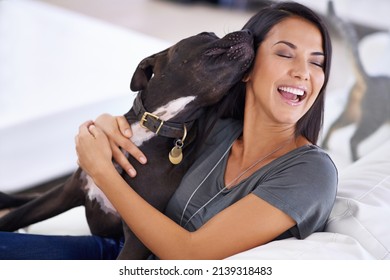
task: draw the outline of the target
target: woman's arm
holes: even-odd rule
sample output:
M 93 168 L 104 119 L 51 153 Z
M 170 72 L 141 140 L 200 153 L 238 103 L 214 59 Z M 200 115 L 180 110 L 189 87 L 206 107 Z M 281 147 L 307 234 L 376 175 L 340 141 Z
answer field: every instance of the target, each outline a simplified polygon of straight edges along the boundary
M 136 177 L 136 171 L 132 165 L 131 165 L 121 149 L 121 148 L 127 152 L 141 163 L 144 164 L 148 161 L 145 156 L 142 152 L 130 139 L 133 135 L 129 124 L 124 116 L 120 116 L 114 117 L 108 114 L 102 114 L 95 120 L 94 124 L 98 127 L 105 133 L 109 140 L 114 160 L 132 177 Z
M 108 140 L 101 130 L 92 125 L 88 128 L 86 124 L 81 126 L 79 134 L 76 138 L 76 147 L 81 167 L 92 177 L 118 211 L 124 220 L 141 241 L 156 255 L 161 259 L 221 259 L 265 243 L 270 241 L 293 226 L 295 222 L 286 214 L 254 195 L 248 195 L 215 216 L 195 232 L 190 232 L 184 229 L 154 208 L 138 195 L 122 178 L 116 171 L 111 162 L 112 155 Z

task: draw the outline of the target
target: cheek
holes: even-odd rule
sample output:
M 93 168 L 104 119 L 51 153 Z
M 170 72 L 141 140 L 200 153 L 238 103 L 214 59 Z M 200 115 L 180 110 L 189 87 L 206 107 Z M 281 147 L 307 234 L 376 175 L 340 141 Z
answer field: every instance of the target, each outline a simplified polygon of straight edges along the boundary
M 311 93 L 309 104 L 308 102 L 309 107 L 311 107 L 317 98 L 319 94 L 320 90 L 321 90 L 324 83 L 324 75 L 319 75 L 314 79 L 312 81 L 312 95 Z
M 313 76 L 313 93 L 315 93 L 315 95 L 318 95 L 319 92 L 323 86 L 325 80 L 325 76 L 323 72 L 322 72 Z

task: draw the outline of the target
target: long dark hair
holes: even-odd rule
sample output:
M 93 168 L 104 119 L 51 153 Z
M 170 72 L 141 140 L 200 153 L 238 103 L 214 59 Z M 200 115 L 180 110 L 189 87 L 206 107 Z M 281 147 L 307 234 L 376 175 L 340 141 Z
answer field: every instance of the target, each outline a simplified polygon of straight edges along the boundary
M 305 6 L 295 2 L 277 2 L 279 3 L 270 2 L 270 5 L 264 7 L 256 14 L 244 25 L 243 29 L 248 29 L 254 34 L 254 46 L 256 51 L 274 25 L 291 16 L 297 16 L 305 19 L 316 25 L 322 35 L 323 47 L 325 58 L 323 69 L 325 77 L 323 85 L 315 102 L 305 115 L 297 122 L 295 132 L 297 136 L 301 135 L 307 138 L 311 143 L 316 144 L 318 139 L 319 133 L 322 127 L 324 114 L 325 89 L 328 82 L 330 70 L 331 62 L 332 49 L 330 37 L 327 28 L 321 18 L 314 12 Z M 243 121 L 245 100 L 245 83 L 241 82 L 236 85 L 220 104 L 220 116 L 225 117 L 231 117 Z

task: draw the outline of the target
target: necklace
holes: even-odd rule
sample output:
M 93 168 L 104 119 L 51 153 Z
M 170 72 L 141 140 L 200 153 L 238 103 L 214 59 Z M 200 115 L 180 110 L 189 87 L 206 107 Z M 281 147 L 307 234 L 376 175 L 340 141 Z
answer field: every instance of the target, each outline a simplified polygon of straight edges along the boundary
M 232 186 L 234 182 L 236 182 L 243 176 L 253 168 L 260 163 L 286 146 L 290 141 L 291 140 L 287 140 L 287 141 L 283 143 L 274 150 L 262 157 L 261 157 L 248 167 L 240 173 L 239 173 L 237 177 L 236 177 L 227 185 L 223 188 L 229 189 L 228 188 Z
M 287 146 L 287 145 L 291 140 L 292 139 L 288 139 L 288 140 L 284 142 L 274 150 L 267 154 L 261 157 L 248 167 L 245 169 L 240 173 L 227 185 L 220 190 L 217 194 L 212 197 L 193 214 L 186 222 L 183 227 L 185 227 L 192 219 L 197 214 L 220 194 L 224 191 L 226 190 L 233 185 L 233 183 L 237 181 L 248 172 L 257 165 L 266 159 L 280 150 Z M 234 142 L 233 142 L 224 153 L 214 166 L 206 176 L 200 183 L 198 186 L 191 195 L 186 204 L 183 210 L 179 224 L 182 225 L 184 215 L 192 198 L 201 186 L 207 179 L 213 171 L 218 165 L 230 150 Z

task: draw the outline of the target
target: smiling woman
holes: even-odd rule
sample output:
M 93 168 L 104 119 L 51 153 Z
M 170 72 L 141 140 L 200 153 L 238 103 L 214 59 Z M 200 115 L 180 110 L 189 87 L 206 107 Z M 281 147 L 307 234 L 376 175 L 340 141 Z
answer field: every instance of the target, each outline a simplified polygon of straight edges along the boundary
M 222 258 L 268 242 L 272 240 L 290 237 L 304 238 L 316 231 L 322 231 L 335 199 L 337 180 L 337 170 L 328 155 L 315 145 L 322 123 L 324 94 L 329 75 L 331 48 L 329 36 L 323 23 L 312 11 L 296 3 L 284 2 L 264 8 L 243 27 L 250 30 L 255 37 L 256 59 L 251 69 L 226 98 L 205 117 L 205 125 L 212 121 L 209 117 L 224 116 L 217 120 L 211 133 L 206 138 L 195 161 L 171 199 L 163 216 L 151 209 L 131 193 L 131 188 L 119 181 L 110 181 L 115 177 L 111 171 L 109 176 L 101 176 L 92 162 L 83 162 L 82 166 L 89 169 L 97 183 L 123 214 L 123 218 L 157 258 Z M 107 133 L 112 126 L 101 120 L 91 132 L 84 128 L 79 137 L 92 140 L 90 134 L 101 133 L 100 128 Z M 87 159 L 88 155 L 83 155 L 84 148 L 79 146 L 79 157 Z M 120 130 L 126 129 L 123 120 L 118 118 Z M 215 108 L 221 114 L 214 114 Z
M 337 185 L 337 169 L 328 155 L 315 144 L 322 124 L 324 95 L 329 73 L 331 54 L 330 40 L 326 29 L 321 20 L 313 11 L 295 2 L 278 2 L 266 7 L 248 21 L 244 28 L 249 30 L 255 39 L 256 59 L 250 70 L 217 105 L 211 106 L 200 121 L 200 128 L 208 131 L 199 142 L 196 159 L 171 198 L 164 212 L 159 212 L 143 199 L 117 172 L 112 162 L 109 143 L 122 143 L 128 141 L 124 132 L 131 129 L 123 117 L 114 118 L 108 115 L 97 118 L 95 125 L 81 124 L 76 140 L 80 166 L 87 172 L 116 208 L 124 221 L 151 252 L 151 258 L 168 259 L 222 259 L 274 240 L 292 237 L 302 239 L 317 231 L 323 231 L 335 200 Z M 132 168 L 122 154 L 115 157 L 125 170 Z M 139 149 L 127 151 L 137 159 L 143 154 Z M 103 253 L 115 251 L 111 247 L 97 244 Z M 13 240 L 12 247 L 25 246 L 33 243 L 23 240 L 19 245 Z M 111 240 L 118 251 L 122 248 Z M 218 79 L 220 73 L 210 73 Z M 137 175 L 142 176 L 142 166 Z
M 288 102 L 292 106 L 300 105 L 302 100 L 307 97 L 307 87 L 304 85 L 299 85 L 292 87 L 285 86 L 277 88 L 282 95 Z M 287 41 L 279 41 L 274 44 L 273 48 L 277 49 L 275 52 L 277 56 L 287 59 L 292 62 L 299 62 L 300 57 L 299 53 L 300 49 L 297 45 Z M 304 62 L 304 66 L 308 63 L 321 68 L 323 67 L 323 60 L 324 54 L 321 52 L 313 52 L 308 55 L 308 60 Z M 306 71 L 310 69 L 305 69 Z
M 322 39 L 319 31 L 313 24 L 306 20 L 296 17 L 291 17 L 284 20 L 270 30 L 266 37 L 257 50 L 257 55 L 253 69 L 246 79 L 247 83 L 247 102 L 254 102 L 259 105 L 254 107 L 262 122 L 273 126 L 292 125 L 295 130 L 295 123 L 309 110 L 316 99 L 323 84 L 325 75 L 321 66 L 323 62 L 323 54 Z M 317 53 L 322 53 L 319 61 Z

